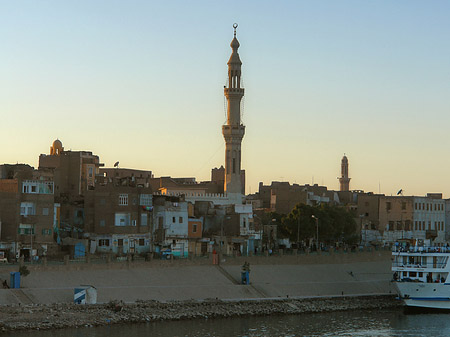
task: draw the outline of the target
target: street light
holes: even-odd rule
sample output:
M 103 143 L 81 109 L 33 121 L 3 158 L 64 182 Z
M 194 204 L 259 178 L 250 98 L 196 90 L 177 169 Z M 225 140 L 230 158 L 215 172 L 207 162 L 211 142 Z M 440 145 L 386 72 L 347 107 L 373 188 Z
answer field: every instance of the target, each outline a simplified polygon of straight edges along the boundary
M 319 219 L 314 215 L 310 216 L 314 219 L 315 219 L 316 225 L 316 236 L 317 246 L 317 250 L 319 247 L 319 236 L 318 225 L 318 221 Z
M 259 224 L 260 240 L 260 253 L 262 253 L 263 249 L 263 227 L 262 218 L 260 218 L 257 214 L 253 214 L 254 217 L 259 219 Z
M 363 241 L 362 240 L 363 222 L 363 219 L 365 215 L 364 214 L 360 214 L 359 216 L 360 220 L 360 246 Z M 365 247 L 365 240 L 363 244 Z

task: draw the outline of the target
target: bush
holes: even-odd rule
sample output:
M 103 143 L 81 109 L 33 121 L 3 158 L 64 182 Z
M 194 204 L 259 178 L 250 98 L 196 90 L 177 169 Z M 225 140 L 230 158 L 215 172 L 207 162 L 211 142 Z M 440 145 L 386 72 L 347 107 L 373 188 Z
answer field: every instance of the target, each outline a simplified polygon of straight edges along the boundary
M 26 277 L 28 274 L 29 276 L 30 271 L 28 270 L 27 266 L 23 265 L 25 266 L 21 266 L 19 269 L 19 272 L 21 276 Z

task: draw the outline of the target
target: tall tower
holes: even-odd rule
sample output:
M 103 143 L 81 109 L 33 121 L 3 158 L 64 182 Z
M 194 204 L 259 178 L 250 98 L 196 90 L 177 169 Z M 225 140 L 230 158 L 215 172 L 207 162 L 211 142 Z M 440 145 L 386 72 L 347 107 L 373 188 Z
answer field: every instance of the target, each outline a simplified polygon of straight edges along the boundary
M 342 177 L 338 178 L 340 183 L 340 191 L 349 191 L 349 183 L 351 179 L 348 174 L 349 174 L 348 167 L 348 160 L 345 154 L 344 155 L 341 161 L 341 176 Z
M 236 37 L 236 30 L 237 26 L 236 22 L 233 26 L 234 30 L 234 37 L 230 45 L 233 50 L 228 62 L 228 87 L 224 87 L 224 94 L 227 100 L 227 119 L 226 124 L 222 126 L 222 132 L 226 143 L 225 156 L 225 174 L 224 191 L 228 194 L 242 194 L 241 177 L 241 142 L 245 132 L 245 126 L 241 123 L 240 116 L 241 116 L 240 107 L 241 100 L 244 95 L 244 89 L 240 87 L 241 79 L 241 67 L 242 63 L 238 53 L 238 49 L 240 45 Z

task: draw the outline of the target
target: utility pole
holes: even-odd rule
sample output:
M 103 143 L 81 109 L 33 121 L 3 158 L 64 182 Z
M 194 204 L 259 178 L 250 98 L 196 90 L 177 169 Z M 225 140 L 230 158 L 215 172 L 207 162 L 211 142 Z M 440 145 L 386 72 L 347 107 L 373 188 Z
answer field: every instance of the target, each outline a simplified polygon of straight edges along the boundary
M 32 265 L 33 262 L 33 237 L 34 225 L 31 225 L 30 232 L 30 261 Z
M 317 251 L 319 248 L 319 232 L 318 221 L 319 219 L 314 215 L 310 216 L 315 219 L 316 225 L 316 235 L 317 247 Z

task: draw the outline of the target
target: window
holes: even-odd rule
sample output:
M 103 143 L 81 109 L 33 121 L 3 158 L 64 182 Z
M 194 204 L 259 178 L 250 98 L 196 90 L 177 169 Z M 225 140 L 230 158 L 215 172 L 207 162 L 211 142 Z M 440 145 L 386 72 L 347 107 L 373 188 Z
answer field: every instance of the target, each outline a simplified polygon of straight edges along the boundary
M 365 204 L 366 208 L 367 207 L 369 206 L 369 202 L 366 201 Z
M 137 226 L 137 220 L 132 220 L 131 223 L 132 226 Z
M 115 216 L 115 226 L 129 226 L 131 222 L 131 218 L 130 213 L 116 213 Z
M 145 240 L 142 238 L 140 238 L 139 241 L 139 246 L 144 246 L 145 244 Z
M 127 206 L 128 204 L 128 194 L 120 194 L 119 197 L 119 205 L 122 206 Z
M 42 235 L 51 235 L 52 233 L 52 229 L 42 229 Z
M 99 247 L 109 247 L 110 243 L 110 240 L 108 239 L 99 239 L 98 244 Z
M 183 217 L 179 217 L 179 223 L 183 223 Z
M 123 246 L 123 239 L 118 239 L 118 246 L 121 247 Z
M 22 202 L 21 204 L 20 211 L 20 215 L 27 216 L 31 215 L 35 215 L 35 207 L 34 203 L 30 202 Z
M 35 233 L 34 226 L 30 224 L 19 224 L 18 233 L 18 234 L 27 235 L 34 235 Z
M 402 202 L 402 210 L 406 210 L 406 202 Z
M 104 221 L 103 219 L 99 221 L 99 226 L 104 227 L 105 225 L 105 219 Z
M 89 178 L 92 178 L 93 176 L 93 169 L 94 168 L 90 167 L 89 166 L 88 171 Z
M 415 204 L 415 210 L 419 209 L 418 208 L 418 204 L 416 202 Z
M 386 211 L 390 211 L 391 209 L 391 202 L 386 202 Z
M 176 218 L 174 216 L 172 219 L 173 224 L 174 223 L 176 222 Z
M 107 204 L 106 203 L 106 200 L 103 198 L 100 199 L 100 204 L 103 205 Z
M 417 276 L 417 272 L 409 272 L 409 276 L 412 277 L 416 277 Z
M 150 194 L 141 194 L 140 197 L 140 206 L 152 206 L 152 195 Z
M 395 230 L 394 227 L 394 221 L 389 221 L 389 223 L 388 230 L 393 231 L 391 230 Z
M 192 231 L 193 233 L 197 233 L 197 224 L 193 224 Z
M 42 208 L 42 215 L 47 216 L 49 215 L 49 208 Z
M 147 226 L 148 224 L 148 218 L 146 213 L 142 213 L 141 216 L 141 224 L 139 225 L 143 226 Z

